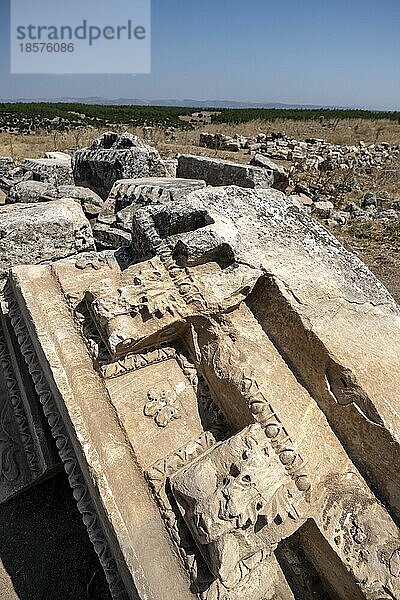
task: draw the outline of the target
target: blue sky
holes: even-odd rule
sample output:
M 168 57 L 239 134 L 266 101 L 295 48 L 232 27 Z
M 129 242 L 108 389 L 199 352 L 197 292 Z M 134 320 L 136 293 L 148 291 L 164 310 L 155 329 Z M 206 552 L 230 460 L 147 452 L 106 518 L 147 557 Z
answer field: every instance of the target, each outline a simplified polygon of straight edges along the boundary
M 79 97 L 93 96 L 160 99 L 175 98 L 214 99 L 259 102 L 276 102 L 367 107 L 381 109 L 400 109 L 400 0 L 228 0 L 152 0 L 152 71 L 150 75 L 81 75 L 77 76 L 9 75 L 9 0 L 0 0 L 0 98 Z M 118 8 L 118 0 L 107 1 L 114 16 Z

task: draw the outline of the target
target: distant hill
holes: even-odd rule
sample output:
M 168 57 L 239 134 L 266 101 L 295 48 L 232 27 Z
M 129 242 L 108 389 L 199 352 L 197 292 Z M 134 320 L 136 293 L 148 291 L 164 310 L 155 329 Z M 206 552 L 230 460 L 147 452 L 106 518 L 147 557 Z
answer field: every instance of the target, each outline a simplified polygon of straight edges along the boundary
M 90 104 L 113 105 L 161 106 L 182 107 L 192 107 L 198 109 L 223 108 L 264 108 L 293 109 L 312 109 L 335 108 L 349 108 L 345 107 L 314 105 L 288 104 L 276 102 L 265 103 L 249 102 L 240 102 L 228 100 L 165 99 L 157 99 L 153 100 L 145 99 L 134 99 L 122 98 L 110 99 L 99 97 L 73 98 L 74 97 L 51 98 L 23 99 L 25 98 L 14 99 L 0 99 L 0 102 L 9 103 L 37 103 L 41 102 L 74 103 Z

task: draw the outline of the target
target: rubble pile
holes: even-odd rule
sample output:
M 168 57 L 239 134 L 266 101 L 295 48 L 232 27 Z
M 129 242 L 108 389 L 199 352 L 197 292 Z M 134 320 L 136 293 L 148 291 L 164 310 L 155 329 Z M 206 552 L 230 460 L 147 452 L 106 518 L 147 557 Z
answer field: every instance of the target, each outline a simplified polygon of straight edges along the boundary
M 266 156 L 271 159 L 290 162 L 297 167 L 295 169 L 329 171 L 338 168 L 354 168 L 358 171 L 367 171 L 373 168 L 382 168 L 387 162 L 400 157 L 400 146 L 392 146 L 387 143 L 372 144 L 368 145 L 363 142 L 352 145 L 337 145 L 331 144 L 322 139 L 312 138 L 301 141 L 291 138 L 282 133 L 276 132 L 270 135 L 260 134 L 255 137 L 247 137 L 236 135 L 232 137 L 220 134 L 200 133 L 200 146 L 205 148 L 232 151 L 248 150 L 251 154 L 257 152 Z
M 131 228 L 134 209 L 152 202 L 180 201 L 193 191 L 209 186 L 236 185 L 241 188 L 266 189 L 273 188 L 286 193 L 288 202 L 334 226 L 345 226 L 354 222 L 376 220 L 393 223 L 398 222 L 400 215 L 400 200 L 383 193 L 378 195 L 367 192 L 359 203 L 352 201 L 339 206 L 332 197 L 322 191 L 318 183 L 307 186 L 292 181 L 293 167 L 288 170 L 270 158 L 288 156 L 294 143 L 281 134 L 258 137 L 258 150 L 248 164 L 195 155 L 180 155 L 176 158 L 165 159 L 146 141 L 127 133 L 107 132 L 94 140 L 90 148 L 78 150 L 72 155 L 60 152 L 48 152 L 40 159 L 24 159 L 16 166 L 10 157 L 0 157 L 0 188 L 5 195 L 4 219 L 13 214 L 13 221 L 30 214 L 26 207 L 31 206 L 32 215 L 41 210 L 32 205 L 43 204 L 48 219 L 55 201 L 73 201 L 81 207 L 82 217 L 86 219 L 96 248 L 100 251 L 131 247 Z M 297 143 L 296 157 L 300 147 L 305 157 L 309 149 L 319 157 L 317 161 L 320 169 L 326 167 L 328 153 L 334 159 L 342 152 L 319 140 Z M 394 149 L 382 145 L 373 147 L 375 152 L 386 158 L 393 155 Z M 360 159 L 367 148 L 361 144 L 353 147 L 353 154 Z M 26 261 L 35 260 L 27 245 L 25 253 Z M 208 134 L 209 138 L 202 136 L 202 143 L 209 143 L 214 134 Z M 62 229 L 59 228 L 60 248 L 64 247 Z M 16 207 L 11 214 L 11 205 L 22 208 L 19 213 Z M 71 251 L 65 247 L 66 256 Z M 316 159 L 308 156 L 307 161 Z M 3 239 L 3 247 L 8 238 Z

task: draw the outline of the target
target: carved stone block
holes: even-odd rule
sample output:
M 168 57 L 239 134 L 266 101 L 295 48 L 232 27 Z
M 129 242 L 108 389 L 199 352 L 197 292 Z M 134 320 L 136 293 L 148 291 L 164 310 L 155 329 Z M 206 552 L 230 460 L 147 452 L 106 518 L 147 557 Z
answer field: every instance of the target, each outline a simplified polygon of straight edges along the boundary
M 150 205 L 136 211 L 133 232 L 135 246 L 143 261 L 121 267 L 113 255 L 105 254 L 62 260 L 50 265 L 14 267 L 9 278 L 11 322 L 87 528 L 105 570 L 113 597 L 149 600 L 285 600 L 315 597 L 315 589 L 341 599 L 391 600 L 400 597 L 400 532 L 395 520 L 397 501 L 396 382 L 399 340 L 399 312 L 388 293 L 356 258 L 345 251 L 329 234 L 298 211 L 278 191 L 249 191 L 233 187 L 192 192 L 184 201 Z M 385 450 L 393 462 L 388 466 Z
M 304 476 L 303 460 L 291 450 L 285 449 L 277 453 L 271 443 L 270 431 L 257 424 L 251 425 L 235 436 L 213 447 L 207 452 L 171 477 L 172 490 L 182 513 L 214 575 L 220 578 L 225 585 L 231 587 L 241 579 L 240 562 L 246 560 L 263 550 L 271 554 L 283 537 L 288 537 L 299 528 L 304 499 L 295 482 L 295 477 Z
M 75 154 L 73 160 L 73 172 L 75 184 L 90 188 L 97 193 L 104 199 L 106 199 L 116 181 L 123 179 L 145 177 L 163 177 L 167 175 L 167 170 L 157 150 L 147 144 L 142 140 L 128 134 L 119 135 L 111 132 L 95 139 L 90 148 L 78 150 Z

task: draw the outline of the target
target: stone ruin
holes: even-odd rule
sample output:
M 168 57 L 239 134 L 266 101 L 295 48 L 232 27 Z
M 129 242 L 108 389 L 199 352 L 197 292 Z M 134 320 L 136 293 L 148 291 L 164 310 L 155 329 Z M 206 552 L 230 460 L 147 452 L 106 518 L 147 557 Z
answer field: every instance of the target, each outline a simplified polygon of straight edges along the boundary
M 346 251 L 330 233 L 277 189 L 233 186 L 212 187 L 189 179 L 147 179 L 146 167 L 141 179 L 116 182 L 103 210 L 113 223 L 120 211 L 129 209 L 130 243 L 126 248 L 98 250 L 78 200 L 62 199 L 2 207 L 2 217 L 9 214 L 10 230 L 19 231 L 7 262 L 2 263 L 4 286 L 1 303 L 1 359 L 0 502 L 22 492 L 51 473 L 62 463 L 114 599 L 149 600 L 288 600 L 292 599 L 391 600 L 400 598 L 400 503 L 399 434 L 400 310 L 385 288 L 356 256 Z M 101 163 L 113 164 L 115 152 L 112 148 L 108 161 L 102 149 Z M 108 172 L 101 188 L 111 186 Z
M 233 137 L 217 133 L 202 132 L 199 138 L 199 147 L 232 152 L 241 151 L 251 155 L 250 163 L 240 167 L 260 167 L 272 177 L 272 187 L 285 191 L 291 186 L 291 199 L 307 211 L 326 221 L 328 227 L 333 227 L 376 222 L 397 224 L 400 220 L 400 197 L 392 198 L 386 191 L 378 193 L 370 180 L 373 191 L 365 192 L 357 203 L 351 195 L 346 202 L 344 196 L 353 192 L 361 193 L 359 177 L 384 177 L 385 181 L 394 184 L 399 183 L 399 171 L 395 163 L 400 157 L 400 145 L 393 145 L 383 142 L 368 145 L 361 141 L 357 144 L 332 144 L 322 139 L 308 138 L 302 141 L 290 137 L 281 132 L 275 132 L 248 137 L 237 134 Z M 209 185 L 225 185 L 225 183 L 213 183 Z M 278 164 L 274 161 L 280 161 L 284 166 Z M 245 187 L 255 187 L 248 183 Z
M 252 137 L 241 136 L 236 134 L 234 137 L 221 134 L 201 133 L 199 139 L 200 147 L 236 152 L 243 150 L 251 152 L 258 152 L 276 160 L 281 160 L 293 162 L 297 169 L 308 170 L 316 168 L 322 171 L 329 171 L 337 167 L 347 168 L 354 167 L 359 171 L 373 168 L 382 168 L 388 160 L 400 158 L 400 145 L 392 146 L 386 142 L 371 144 L 360 142 L 356 144 L 332 144 L 322 139 L 316 138 L 308 138 L 303 141 L 297 140 L 279 132 L 274 132 L 270 135 L 262 134 Z

